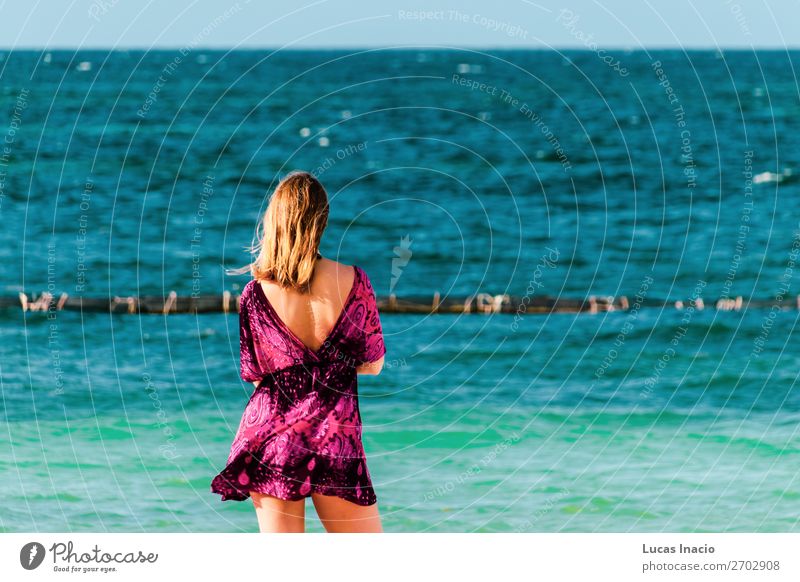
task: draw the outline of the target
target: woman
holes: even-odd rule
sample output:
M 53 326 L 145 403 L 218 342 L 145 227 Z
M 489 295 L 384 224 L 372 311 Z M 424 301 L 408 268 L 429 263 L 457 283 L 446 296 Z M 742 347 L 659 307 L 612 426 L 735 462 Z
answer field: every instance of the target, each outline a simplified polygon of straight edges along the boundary
M 241 378 L 256 385 L 244 412 L 225 467 L 213 480 L 210 488 L 225 500 L 253 499 L 261 532 L 304 532 L 305 498 L 310 496 L 327 532 L 381 532 L 382 528 L 361 439 L 361 420 L 357 396 L 357 374 L 379 374 L 386 352 L 374 292 L 367 274 L 357 266 L 344 265 L 322 257 L 317 250 L 328 219 L 328 196 L 319 181 L 309 173 L 299 172 L 288 175 L 277 187 L 264 214 L 256 260 L 246 267 L 254 277 L 243 289 L 239 305 L 240 325 Z

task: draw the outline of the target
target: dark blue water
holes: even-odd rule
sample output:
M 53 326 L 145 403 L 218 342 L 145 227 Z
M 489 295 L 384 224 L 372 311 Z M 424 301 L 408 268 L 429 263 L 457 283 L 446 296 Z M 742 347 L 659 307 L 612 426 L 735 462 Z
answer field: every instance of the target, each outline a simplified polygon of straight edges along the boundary
M 541 316 L 383 315 L 390 364 L 382 375 L 361 381 L 366 447 L 387 529 L 399 531 L 786 531 L 796 529 L 800 507 L 796 323 L 798 228 L 798 93 L 796 52 L 618 52 L 629 74 L 624 77 L 588 51 L 258 51 L 12 52 L 0 59 L 0 107 L 5 150 L 0 150 L 0 293 L 45 292 L 90 296 L 238 291 L 248 278 L 225 275 L 225 268 L 243 265 L 267 196 L 280 177 L 294 168 L 316 172 L 333 204 L 322 254 L 364 267 L 379 294 L 464 296 L 478 292 L 561 296 L 628 295 L 630 312 Z M 0 313 L 0 382 L 2 396 L 0 527 L 9 530 L 255 530 L 251 506 L 220 502 L 207 488 L 223 462 L 250 389 L 238 379 L 236 316 L 116 316 L 62 312 L 55 316 L 11 310 Z M 766 307 L 726 313 L 712 309 L 715 298 L 740 296 L 762 299 Z M 684 301 L 688 310 L 645 307 L 650 300 Z M 409 262 L 392 275 L 398 248 L 411 252 Z

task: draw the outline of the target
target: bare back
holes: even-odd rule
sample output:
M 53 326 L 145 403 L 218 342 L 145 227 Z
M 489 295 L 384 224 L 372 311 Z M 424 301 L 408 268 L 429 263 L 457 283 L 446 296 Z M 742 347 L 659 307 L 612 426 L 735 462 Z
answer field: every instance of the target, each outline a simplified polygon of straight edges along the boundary
M 291 289 L 283 289 L 278 285 L 269 281 L 259 281 L 266 296 L 275 311 L 282 321 L 299 340 L 314 351 L 319 350 L 338 320 L 355 280 L 355 268 L 324 258 L 317 260 L 309 294 L 303 294 Z

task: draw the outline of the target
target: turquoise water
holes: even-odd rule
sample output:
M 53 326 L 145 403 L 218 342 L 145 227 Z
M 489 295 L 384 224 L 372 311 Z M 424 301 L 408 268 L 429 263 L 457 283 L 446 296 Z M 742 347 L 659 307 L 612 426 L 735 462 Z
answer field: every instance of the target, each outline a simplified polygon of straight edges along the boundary
M 593 292 L 668 301 L 742 295 L 768 301 L 783 293 L 787 309 L 731 311 L 643 308 L 625 312 L 539 316 L 383 315 L 388 365 L 379 377 L 360 380 L 365 446 L 387 531 L 795 531 L 800 517 L 798 362 L 795 252 L 798 146 L 797 53 L 695 52 L 619 53 L 632 75 L 621 78 L 590 53 L 420 51 L 192 53 L 178 65 L 143 116 L 137 113 L 174 52 L 6 53 L 0 64 L 1 102 L 10 126 L 23 95 L 0 195 L 0 293 L 47 290 L 87 296 L 236 291 L 248 280 L 224 275 L 222 267 L 239 265 L 270 183 L 291 168 L 317 169 L 333 200 L 323 254 L 364 267 L 381 296 L 525 292 L 582 298 Z M 235 315 L 116 316 L 62 311 L 56 315 L 0 311 L 0 529 L 8 531 L 256 531 L 251 504 L 220 501 L 208 488 L 224 461 L 251 387 L 238 379 L 238 322 Z M 497 95 L 453 83 L 453 74 L 489 84 L 527 102 L 546 120 L 567 156 L 569 169 L 536 123 Z M 660 60 L 687 117 L 683 128 L 651 63 Z M 410 257 L 397 276 L 392 261 L 408 236 Z M 681 157 L 685 128 L 689 127 L 692 163 Z M 746 172 L 783 175 L 748 185 Z M 557 260 L 538 267 L 554 248 Z
M 750 363 L 740 356 L 751 344 L 736 333 L 738 324 L 756 325 L 759 315 L 707 312 L 697 319 L 683 350 L 661 376 L 660 388 L 647 397 L 641 378 L 650 375 L 664 341 L 680 322 L 673 313 L 648 311 L 627 341 L 625 354 L 612 365 L 603 381 L 592 381 L 598 353 L 612 346 L 612 336 L 602 330 L 619 328 L 626 315 L 530 317 L 512 334 L 513 316 L 390 316 L 384 321 L 391 353 L 404 353 L 405 361 L 361 382 L 365 443 L 387 528 L 394 531 L 766 531 L 796 529 L 799 500 L 796 459 L 800 452 L 798 398 L 794 388 L 797 354 L 787 355 L 780 345 Z M 235 317 L 219 315 L 128 318 L 64 313 L 58 325 L 82 328 L 85 335 L 63 336 L 59 349 L 71 356 L 62 395 L 39 379 L 48 377 L 45 322 L 34 314 L 16 316 L 15 332 L 5 332 L 4 362 L 9 361 L 8 345 L 29 346 L 31 370 L 3 368 L 5 410 L 15 412 L 3 426 L 3 527 L 8 530 L 77 531 L 252 531 L 255 526 L 250 503 L 222 503 L 208 491 L 209 478 L 223 460 L 249 393 L 233 373 L 236 361 Z M 773 333 L 788 338 L 797 320 L 793 312 L 778 317 Z

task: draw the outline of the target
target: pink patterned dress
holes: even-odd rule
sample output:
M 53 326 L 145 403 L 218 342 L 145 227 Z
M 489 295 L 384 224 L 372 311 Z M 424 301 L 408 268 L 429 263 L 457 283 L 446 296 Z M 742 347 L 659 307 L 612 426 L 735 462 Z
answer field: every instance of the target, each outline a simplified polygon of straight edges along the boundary
M 251 280 L 241 293 L 239 313 L 241 364 L 241 378 L 248 382 L 260 381 L 247 403 L 225 467 L 212 481 L 211 490 L 226 500 L 246 500 L 252 490 L 287 500 L 298 500 L 316 493 L 336 496 L 360 505 L 373 505 L 376 500 L 362 445 L 362 426 L 358 402 L 356 367 L 380 359 L 386 352 L 374 291 L 366 273 L 355 265 L 354 281 L 337 322 L 317 352 L 305 345 L 280 319 L 257 281 Z

